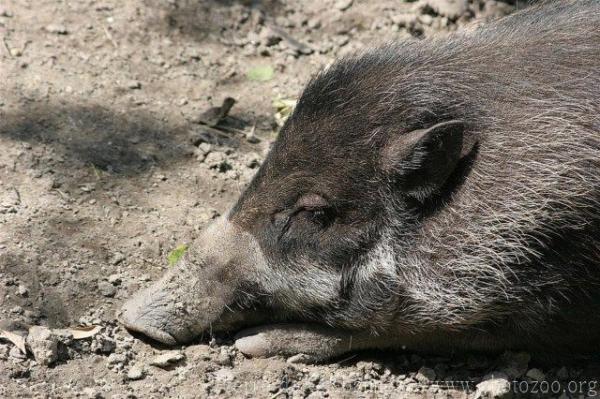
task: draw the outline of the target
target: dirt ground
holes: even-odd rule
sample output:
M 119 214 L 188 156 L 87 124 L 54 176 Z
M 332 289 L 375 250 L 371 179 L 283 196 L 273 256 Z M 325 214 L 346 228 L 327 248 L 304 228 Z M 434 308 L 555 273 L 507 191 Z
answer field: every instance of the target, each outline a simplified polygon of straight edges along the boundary
M 591 365 L 538 367 L 526 354 L 507 353 L 495 359 L 464 353 L 449 358 L 403 353 L 363 353 L 325 365 L 311 366 L 292 363 L 283 358 L 246 359 L 233 348 L 230 336 L 210 337 L 194 345 L 168 350 L 131 337 L 115 320 L 115 311 L 125 298 L 160 275 L 168 266 L 167 255 L 179 245 L 192 242 L 200 230 L 229 206 L 252 177 L 277 133 L 284 106 L 297 95 L 308 78 L 335 58 L 381 42 L 443 34 L 505 15 L 524 5 L 490 0 L 369 1 L 347 0 L 267 1 L 153 0 L 3 0 L 0 7 L 0 197 L 0 330 L 22 335 L 30 325 L 52 328 L 47 351 L 22 354 L 10 339 L 0 339 L 0 397 L 96 398 L 221 397 L 432 397 L 470 398 L 488 392 L 479 382 L 555 380 L 562 384 L 585 375 Z M 228 97 L 237 100 L 229 116 L 213 129 L 199 123 L 203 112 Z M 64 327 L 93 324 L 102 327 L 93 337 L 77 339 Z M 594 393 L 581 387 L 561 397 L 583 397 Z

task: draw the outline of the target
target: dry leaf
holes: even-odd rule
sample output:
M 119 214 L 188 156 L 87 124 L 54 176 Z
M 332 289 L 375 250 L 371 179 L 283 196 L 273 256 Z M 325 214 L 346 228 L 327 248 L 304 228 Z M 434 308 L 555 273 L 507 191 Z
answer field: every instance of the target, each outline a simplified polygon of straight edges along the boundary
M 25 338 L 20 335 L 14 333 L 6 330 L 0 330 L 0 338 L 3 338 L 9 341 L 15 345 L 23 354 L 27 354 L 25 343 Z
M 72 333 L 73 339 L 80 340 L 78 339 L 83 339 L 91 337 L 95 335 L 101 330 L 101 326 L 75 326 L 77 327 L 72 327 L 68 330 Z

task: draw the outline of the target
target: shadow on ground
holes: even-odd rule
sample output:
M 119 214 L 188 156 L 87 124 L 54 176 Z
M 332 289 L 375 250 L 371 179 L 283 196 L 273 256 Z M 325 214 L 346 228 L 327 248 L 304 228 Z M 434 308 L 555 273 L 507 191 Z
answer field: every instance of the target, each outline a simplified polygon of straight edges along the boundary
M 87 164 L 108 172 L 126 175 L 140 173 L 153 165 L 168 162 L 175 162 L 189 154 L 189 149 L 185 139 L 186 128 L 182 126 L 172 126 L 145 112 L 120 113 L 102 106 L 83 106 L 71 104 L 61 105 L 29 105 L 14 113 L 0 113 L 0 136 L 33 144 L 38 143 L 49 145 L 70 164 L 79 163 Z
M 148 21 L 151 28 L 171 32 L 175 31 L 196 41 L 203 41 L 211 34 L 218 34 L 222 36 L 228 29 L 235 29 L 249 18 L 251 9 L 259 11 L 268 18 L 276 16 L 283 12 L 283 4 L 278 0 L 183 0 L 169 3 L 159 0 L 146 0 L 147 7 L 155 11 L 152 18 Z
M 33 102 L 14 109 L 0 111 L 0 143 L 7 146 L 3 149 L 15 154 L 12 170 L 7 168 L 7 184 L 17 185 L 24 198 L 14 208 L 14 213 L 6 214 L 0 224 L 7 247 L 0 247 L 0 274 L 11 280 L 10 285 L 0 284 L 0 307 L 16 310 L 12 316 L 22 316 L 36 324 L 42 321 L 52 327 L 62 327 L 73 324 L 77 318 L 102 305 L 107 313 L 117 298 L 100 294 L 98 284 L 124 266 L 113 260 L 115 252 L 121 251 L 128 256 L 127 265 L 143 271 L 158 270 L 154 266 L 163 264 L 162 242 L 168 240 L 147 231 L 162 220 L 154 206 L 146 206 L 149 195 L 145 190 L 158 180 L 150 178 L 156 168 L 162 171 L 179 168 L 193 170 L 196 161 L 190 156 L 194 149 L 189 136 L 202 130 L 202 125 L 182 121 L 178 123 L 165 118 L 165 114 L 139 110 L 117 111 L 116 107 L 55 101 L 49 103 Z M 191 179 L 173 177 L 167 186 L 154 192 L 169 198 L 173 185 L 191 183 Z M 19 184 L 20 175 L 41 179 L 28 181 L 40 189 L 27 192 L 28 186 Z M 201 179 L 181 190 L 186 193 L 199 187 L 206 189 L 211 183 Z M 29 213 L 31 198 L 42 195 L 36 212 Z M 166 232 L 163 227 L 164 235 L 191 231 L 193 227 L 186 226 Z M 28 288 L 28 295 L 13 295 L 20 283 Z M 239 145 L 238 135 L 232 134 L 226 144 Z M 205 201 L 207 193 L 193 197 Z M 168 211 L 165 224 L 172 223 Z
M 189 125 L 165 122 L 160 116 L 144 111 L 121 112 L 100 105 L 79 105 L 72 103 L 30 103 L 17 110 L 0 112 L 0 138 L 31 145 L 31 150 L 22 152 L 15 161 L 16 173 L 30 173 L 37 176 L 52 175 L 60 189 L 51 191 L 56 195 L 63 195 L 65 210 L 60 206 L 49 206 L 29 221 L 10 222 L 5 226 L 13 243 L 21 243 L 26 250 L 8 248 L 0 252 L 0 272 L 25 284 L 29 290 L 28 295 L 4 297 L 15 290 L 14 286 L 0 287 L 0 305 L 10 308 L 17 306 L 31 313 L 28 317 L 35 321 L 42 319 L 53 328 L 72 324 L 74 316 L 79 317 L 98 303 L 96 284 L 104 277 L 107 269 L 99 267 L 107 264 L 114 241 L 106 238 L 111 226 L 108 221 L 118 210 L 105 211 L 100 219 L 93 219 L 94 213 L 77 213 L 84 198 L 97 197 L 104 201 L 101 195 L 81 193 L 79 187 L 93 181 L 99 194 L 118 185 L 125 196 L 136 194 L 148 184 L 146 176 L 139 177 L 154 166 L 173 167 L 190 158 Z M 19 208 L 14 217 L 18 218 L 23 209 Z M 95 179 L 92 170 L 98 173 Z

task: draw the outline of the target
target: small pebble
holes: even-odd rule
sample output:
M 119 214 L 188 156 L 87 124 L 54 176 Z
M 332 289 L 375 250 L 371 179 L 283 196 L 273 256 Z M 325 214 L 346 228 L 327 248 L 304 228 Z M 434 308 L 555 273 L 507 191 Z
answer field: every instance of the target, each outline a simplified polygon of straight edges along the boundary
M 108 282 L 116 286 L 121 284 L 122 280 L 120 275 L 118 274 L 113 274 L 108 277 Z
M 109 365 L 123 364 L 126 363 L 127 359 L 125 355 L 123 354 L 111 353 L 108 357 L 107 361 Z
M 533 369 L 528 370 L 525 376 L 535 381 L 539 381 L 540 382 L 545 380 L 545 375 L 541 370 L 536 368 L 531 368 Z
M 113 256 L 111 263 L 114 265 L 116 265 L 120 263 L 125 260 L 125 255 L 119 252 L 116 252 Z
M 351 7 L 353 3 L 353 0 L 337 0 L 334 6 L 337 10 L 344 11 Z
M 14 306 L 16 307 L 11 308 L 10 312 L 14 314 L 23 314 L 24 311 L 22 307 L 17 305 L 18 306 Z
M 129 89 L 134 90 L 138 90 L 142 88 L 142 83 L 136 80 L 131 80 L 126 83 L 126 87 Z
M 292 364 L 307 364 L 314 363 L 314 362 L 310 356 L 305 354 L 300 353 L 287 358 L 286 362 Z
M 184 354 L 180 352 L 176 351 L 170 351 L 157 356 L 153 357 L 149 364 L 153 366 L 164 368 L 170 366 L 179 362 L 185 358 Z
M 494 372 L 484 377 L 483 381 L 476 386 L 475 399 L 506 399 L 512 397 L 511 385 L 507 375 L 501 372 Z
M 414 378 L 420 383 L 423 384 L 428 384 L 430 383 L 436 379 L 436 374 L 434 370 L 430 368 L 423 366 L 418 371 Z
M 68 30 L 67 29 L 64 25 L 58 24 L 49 24 L 51 25 L 47 25 L 44 29 L 49 33 L 64 35 L 68 34 Z
M 528 369 L 528 365 L 531 357 L 528 353 L 524 352 L 513 352 L 507 351 L 500 356 L 500 363 L 504 366 L 500 369 L 511 379 L 519 378 L 525 374 Z
M 144 378 L 145 374 L 143 369 L 137 366 L 132 366 L 129 370 L 127 374 L 127 379 L 132 380 L 140 380 Z
M 28 292 L 29 292 L 26 286 L 22 284 L 21 283 L 18 287 L 17 291 L 18 295 L 25 297 L 28 296 Z
M 58 338 L 53 334 L 51 330 L 45 327 L 37 326 L 33 326 L 29 329 L 29 333 L 27 337 L 27 343 L 37 362 L 42 365 L 49 365 L 55 362 L 58 358 Z
M 104 281 L 103 281 L 98 284 L 98 289 L 103 296 L 108 297 L 114 297 L 117 291 L 115 287 L 111 283 Z
M 23 360 L 27 358 L 26 354 L 22 353 L 16 346 L 12 346 L 9 351 L 9 357 L 10 357 L 16 360 Z

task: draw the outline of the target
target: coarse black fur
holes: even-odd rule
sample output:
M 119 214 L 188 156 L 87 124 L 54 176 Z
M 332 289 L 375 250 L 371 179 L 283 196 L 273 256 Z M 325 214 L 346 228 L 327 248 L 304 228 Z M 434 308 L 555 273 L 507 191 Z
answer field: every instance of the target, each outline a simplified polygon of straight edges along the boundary
M 297 311 L 310 318 L 343 328 L 372 329 L 380 334 L 400 330 L 405 334 L 460 334 L 485 336 L 480 342 L 496 341 L 496 346 L 590 346 L 583 333 L 570 335 L 563 329 L 600 326 L 600 318 L 581 317 L 582 310 L 600 304 L 596 291 L 600 278 L 600 239 L 598 203 L 600 188 L 600 1 L 547 2 L 475 31 L 443 38 L 388 45 L 356 57 L 341 60 L 310 81 L 263 167 L 234 210 L 230 219 L 251 231 L 276 269 L 283 269 L 282 277 L 291 269 L 306 277 L 292 280 L 294 287 L 264 288 L 276 306 Z M 404 135 L 446 121 L 461 121 L 463 154 L 454 167 L 435 158 L 416 165 L 406 163 L 419 150 L 403 144 Z M 308 219 L 294 204 L 308 192 L 325 198 L 330 220 L 325 227 Z M 450 167 L 445 184 L 425 189 L 429 182 L 419 180 L 428 161 L 441 171 Z M 407 192 L 407 170 L 414 170 L 424 192 L 416 196 Z M 327 286 L 320 279 L 331 279 L 330 292 L 315 292 L 310 286 Z M 381 155 L 397 141 L 398 158 Z M 284 231 L 277 218 L 286 221 Z
M 128 327 L 169 342 L 185 340 L 216 322 L 232 304 L 243 310 L 256 306 L 275 319 L 318 322 L 342 330 L 371 334 L 373 347 L 396 345 L 433 350 L 471 349 L 480 350 L 525 349 L 538 352 L 593 353 L 600 341 L 600 2 L 596 0 L 544 2 L 481 28 L 440 38 L 391 44 L 340 60 L 309 82 L 263 165 L 231 211 L 206 233 L 195 258 L 190 254 L 182 267 L 171 272 L 170 286 L 193 287 L 187 297 L 166 292 L 161 282 L 140 297 L 122 319 Z M 170 309 L 168 303 L 180 303 L 185 316 Z

